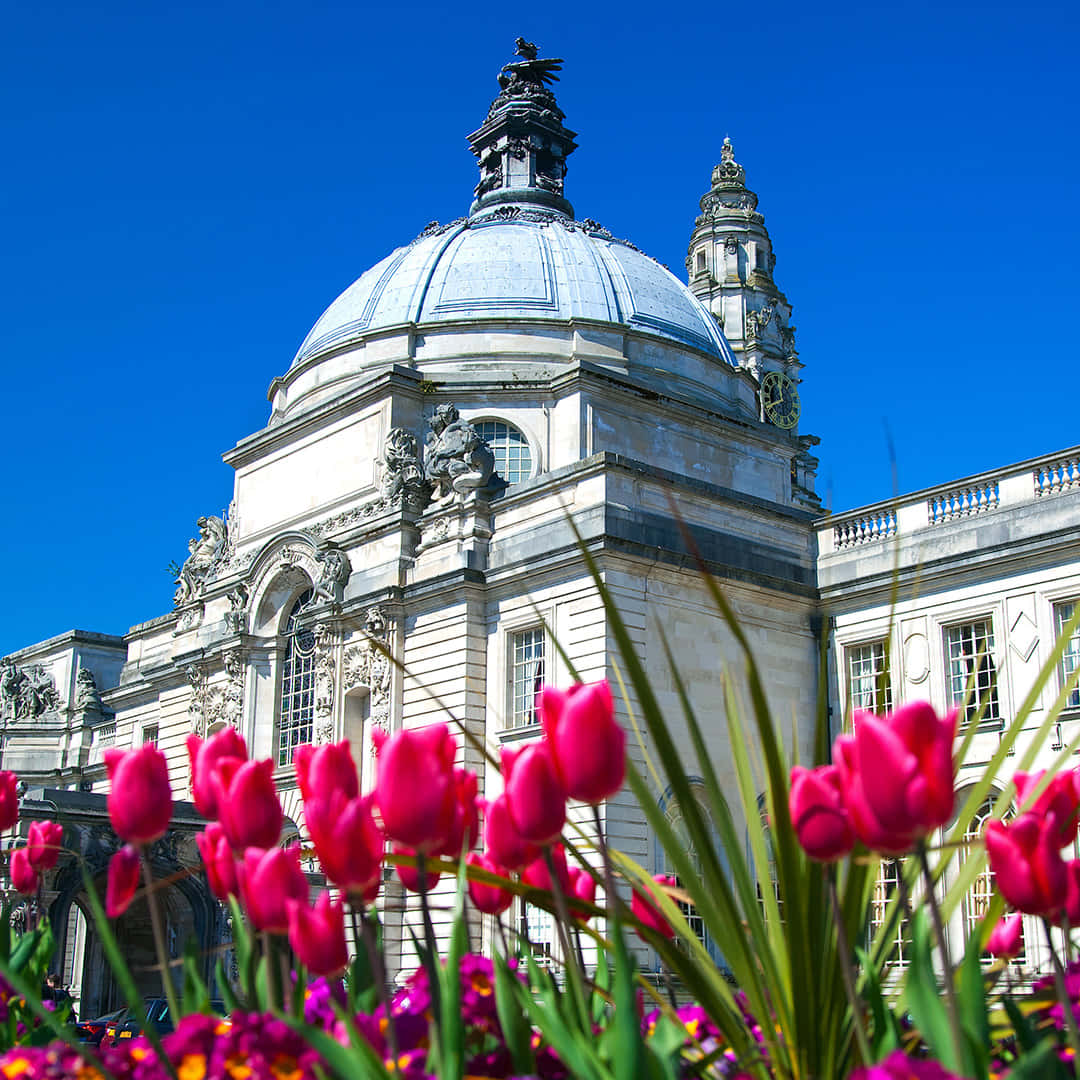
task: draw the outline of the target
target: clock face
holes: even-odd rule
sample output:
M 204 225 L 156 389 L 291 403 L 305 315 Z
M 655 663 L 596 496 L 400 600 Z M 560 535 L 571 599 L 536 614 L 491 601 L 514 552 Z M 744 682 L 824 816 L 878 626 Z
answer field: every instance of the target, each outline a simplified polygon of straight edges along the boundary
M 785 373 L 770 371 L 765 374 L 761 382 L 761 398 L 765 418 L 775 426 L 785 429 L 791 429 L 797 425 L 801 410 L 800 400 L 794 380 Z

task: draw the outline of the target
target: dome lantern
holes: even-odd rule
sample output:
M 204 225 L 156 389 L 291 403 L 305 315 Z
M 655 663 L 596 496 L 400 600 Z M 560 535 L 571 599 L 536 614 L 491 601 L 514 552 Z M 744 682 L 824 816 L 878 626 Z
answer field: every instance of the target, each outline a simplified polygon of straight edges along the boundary
M 476 198 L 470 213 L 502 204 L 534 204 L 557 210 L 573 219 L 573 208 L 563 195 L 566 160 L 576 147 L 575 134 L 563 125 L 564 116 L 549 85 L 557 81 L 563 60 L 538 58 L 536 45 L 519 37 L 516 41 L 516 55 L 522 59 L 505 64 L 499 74 L 500 93 L 492 103 L 485 124 L 468 136 L 469 145 L 479 162 L 481 177 L 474 191 Z

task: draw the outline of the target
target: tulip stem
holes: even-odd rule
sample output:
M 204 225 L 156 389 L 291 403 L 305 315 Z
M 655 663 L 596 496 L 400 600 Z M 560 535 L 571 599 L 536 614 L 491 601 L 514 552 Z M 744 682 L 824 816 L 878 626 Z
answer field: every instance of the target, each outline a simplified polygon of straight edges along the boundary
M 617 914 L 619 899 L 616 891 L 613 873 L 603 825 L 598 804 L 593 804 L 593 811 L 597 834 L 597 839 L 603 862 L 606 906 L 613 915 Z
M 573 949 L 568 930 L 570 919 L 567 903 L 557 871 L 551 844 L 543 847 L 543 854 L 548 869 L 557 915 L 558 930 L 564 957 L 564 967 L 567 978 L 567 985 L 576 1001 L 583 1017 L 585 1016 L 584 969 L 577 966 L 578 962 Z
M 395 1023 L 392 1012 L 392 1004 L 386 983 L 386 978 L 383 960 L 378 948 L 374 928 L 368 919 L 364 907 L 356 905 L 350 899 L 350 911 L 352 919 L 354 937 L 358 942 L 362 940 L 367 953 L 377 997 L 387 1020 L 387 1040 L 396 1066 L 400 1056 Z
M 917 851 L 927 892 L 927 899 L 935 932 L 943 970 L 946 1007 L 954 1048 L 956 1069 L 962 1069 L 967 1058 L 966 1047 L 959 1018 L 959 1012 L 952 966 L 948 951 L 943 920 L 937 900 L 934 881 L 929 862 L 925 840 L 920 840 Z
M 281 1009 L 282 999 L 281 973 L 277 963 L 277 958 L 272 935 L 268 930 L 264 930 L 261 934 L 263 949 L 263 957 L 266 965 L 267 979 L 267 985 L 271 1009 Z
M 850 945 L 837 893 L 836 878 L 836 867 L 834 863 L 824 869 L 837 936 L 837 953 L 845 990 L 852 1013 L 853 1027 L 863 1065 L 870 1066 L 874 1060 L 865 1029 L 862 1004 L 857 994 L 855 979 L 850 952 Z
M 170 1014 L 174 1024 L 179 1024 L 180 1012 L 166 947 L 164 929 L 155 888 L 150 858 L 147 850 L 144 846 L 140 851 L 144 878 L 146 885 L 147 900 L 158 963 L 161 970 L 162 983 Z
M 1068 1042 L 1073 1054 L 1073 1068 L 1075 1076 L 1080 1076 L 1080 1034 L 1078 1030 L 1076 1018 L 1067 990 L 1064 970 L 1053 941 L 1050 921 L 1044 918 L 1043 923 L 1046 939 L 1053 965 L 1056 991 L 1062 1008 Z
M 427 970 L 429 983 L 429 991 L 432 1001 L 432 1022 L 435 1029 L 437 1046 L 442 1047 L 442 1025 L 441 998 L 439 976 L 439 959 L 435 934 L 428 899 L 428 883 L 425 853 L 417 851 L 416 855 L 419 887 L 427 955 L 425 966 Z
M 1071 937 L 1071 929 L 1067 914 L 1062 910 L 1061 917 L 1061 926 L 1064 942 L 1065 964 L 1071 964 L 1073 959 L 1073 951 Z
M 511 956 L 509 941 L 501 915 L 494 916 L 496 926 L 501 940 L 504 959 L 509 963 Z

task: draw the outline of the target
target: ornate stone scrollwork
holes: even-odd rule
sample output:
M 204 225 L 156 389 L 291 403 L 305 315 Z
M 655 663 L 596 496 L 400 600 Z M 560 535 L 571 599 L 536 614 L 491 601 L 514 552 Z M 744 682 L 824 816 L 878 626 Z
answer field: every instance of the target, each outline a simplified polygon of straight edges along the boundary
M 393 428 L 387 435 L 380 464 L 383 470 L 382 485 L 382 498 L 390 505 L 398 504 L 420 510 L 428 499 L 430 488 L 425 478 L 416 436 L 402 428 Z
M 770 298 L 760 311 L 748 311 L 746 315 L 746 337 L 750 340 L 755 340 L 762 336 L 773 316 L 776 305 L 775 299 Z
M 174 595 L 174 606 L 186 604 L 201 595 L 206 583 L 226 556 L 228 539 L 226 522 L 221 518 L 212 516 L 203 516 L 198 519 L 199 536 L 190 540 L 188 544 L 189 555 L 181 567 L 176 579 L 177 589 Z
M 0 705 L 5 713 L 17 719 L 32 719 L 59 708 L 59 699 L 54 678 L 43 665 L 35 664 L 20 668 L 9 658 L 5 657 L 0 662 Z
M 238 729 L 242 721 L 245 675 L 245 666 L 243 652 L 238 648 L 225 652 L 222 658 L 227 680 L 207 690 L 203 679 L 204 718 L 207 729 L 213 724 L 226 723 Z
M 248 590 L 244 584 L 240 583 L 228 594 L 230 609 L 224 614 L 224 620 L 228 629 L 234 633 L 242 632 L 244 628 L 249 597 Z
M 457 409 L 452 403 L 438 405 L 430 421 L 431 431 L 427 439 L 424 456 L 425 477 L 432 488 L 434 501 L 451 501 L 456 495 L 461 497 L 484 486 L 489 482 L 494 470 L 494 455 L 486 442 L 472 426 L 461 419 Z
M 369 718 L 372 724 L 387 729 L 389 724 L 393 664 L 390 655 L 390 630 L 385 614 L 380 607 L 374 606 L 365 615 L 364 640 L 348 646 L 343 653 L 343 691 L 347 692 L 359 686 L 367 687 L 370 695 L 369 706 Z
M 189 664 L 184 671 L 190 687 L 190 694 L 188 707 L 190 728 L 193 733 L 202 735 L 204 728 L 204 717 L 206 690 L 206 673 L 199 664 Z

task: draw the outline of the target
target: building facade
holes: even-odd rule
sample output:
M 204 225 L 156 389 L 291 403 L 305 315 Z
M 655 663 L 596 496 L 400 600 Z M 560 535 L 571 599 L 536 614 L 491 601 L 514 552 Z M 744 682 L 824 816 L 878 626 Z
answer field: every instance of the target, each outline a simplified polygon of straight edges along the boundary
M 365 788 L 373 778 L 372 732 L 450 720 L 493 753 L 538 736 L 533 697 L 539 685 L 570 680 L 557 640 L 582 679 L 614 678 L 614 637 L 580 551 L 585 545 L 619 605 L 662 704 L 673 718 L 681 711 L 662 641 L 676 645 L 680 673 L 710 739 L 720 780 L 733 779 L 718 673 L 742 667 L 736 645 L 706 594 L 688 548 L 694 546 L 722 582 L 762 665 L 770 706 L 782 718 L 814 715 L 821 634 L 830 626 L 839 675 L 834 705 L 863 694 L 861 648 L 871 668 L 884 633 L 896 633 L 895 698 L 950 684 L 930 644 L 938 633 L 953 665 L 992 629 L 1000 656 L 1036 635 L 1023 664 L 1034 664 L 1080 586 L 1075 534 L 1080 488 L 1075 453 L 1061 490 L 1014 508 L 1003 478 L 999 503 L 939 528 L 896 528 L 910 585 L 893 631 L 888 631 L 888 554 L 895 546 L 879 507 L 820 523 L 812 436 L 799 434 L 799 362 L 789 304 L 775 283 L 772 242 L 728 140 L 691 233 L 687 284 L 594 220 L 576 217 L 566 189 L 567 160 L 577 146 L 551 89 L 560 65 L 519 40 L 518 55 L 498 73 L 500 91 L 470 142 L 481 172 L 467 216 L 432 225 L 367 271 L 327 308 L 271 390 L 269 422 L 224 455 L 236 476 L 228 513 L 200 518 L 168 612 L 116 639 L 77 632 L 23 649 L 3 661 L 3 765 L 26 778 L 28 816 L 45 816 L 56 788 L 85 849 L 101 831 L 102 748 L 155 742 L 166 755 L 177 800 L 189 794 L 185 737 L 236 726 L 255 757 L 273 759 L 288 816 L 285 839 L 305 836 L 291 761 L 298 745 L 350 738 Z M 79 899 L 62 863 L 48 897 L 74 988 L 89 1011 L 105 1004 Z M 654 871 L 664 865 L 630 796 L 617 796 L 603 810 L 609 842 Z M 225 924 L 195 873 L 172 908 L 176 934 L 220 935 Z M 391 878 L 383 891 L 391 967 L 412 965 L 406 900 Z M 160 854 L 162 870 L 191 869 L 197 816 L 185 807 Z M 501 778 L 467 742 L 460 753 L 491 798 Z M 919 569 L 928 560 L 940 566 L 941 607 L 927 606 Z M 553 934 L 538 912 L 521 912 L 539 949 L 554 947 Z M 1028 669 L 1021 666 L 1000 689 L 999 708 L 1008 709 Z M 921 633 L 927 668 L 920 683 L 915 669 Z M 1031 544 L 1015 546 L 1019 529 L 1032 529 Z M 628 727 L 633 700 L 617 706 Z M 656 791 L 673 821 L 680 811 Z

